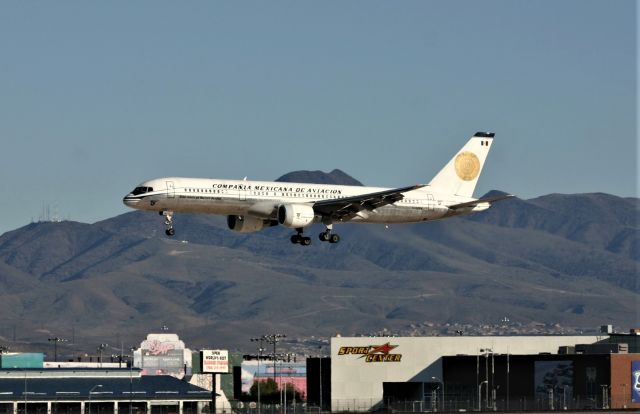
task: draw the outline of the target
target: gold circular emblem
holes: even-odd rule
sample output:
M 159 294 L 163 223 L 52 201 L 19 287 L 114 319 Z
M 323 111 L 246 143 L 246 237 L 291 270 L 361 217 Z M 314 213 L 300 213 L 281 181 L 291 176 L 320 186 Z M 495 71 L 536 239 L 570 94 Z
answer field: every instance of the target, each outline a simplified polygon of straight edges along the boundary
M 465 181 L 470 181 L 474 179 L 478 176 L 480 168 L 480 164 L 479 160 L 475 154 L 471 152 L 461 152 L 455 159 L 455 170 L 459 178 Z

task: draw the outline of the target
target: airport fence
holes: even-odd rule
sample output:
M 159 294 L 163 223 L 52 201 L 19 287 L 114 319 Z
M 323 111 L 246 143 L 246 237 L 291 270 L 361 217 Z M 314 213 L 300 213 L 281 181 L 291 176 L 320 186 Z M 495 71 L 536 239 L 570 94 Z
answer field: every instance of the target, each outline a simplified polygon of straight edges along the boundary
M 217 414 L 301 414 L 378 412 L 383 413 L 432 413 L 443 412 L 448 413 L 473 412 L 507 412 L 512 413 L 525 412 L 583 411 L 631 410 L 638 412 L 631 400 L 631 393 L 611 393 L 605 388 L 601 392 L 586 396 L 572 396 L 567 393 L 550 393 L 533 397 L 523 397 L 513 396 L 509 399 L 482 395 L 482 399 L 478 402 L 478 394 L 444 394 L 437 392 L 426 394 L 422 400 L 417 399 L 388 399 L 384 401 L 377 399 L 332 399 L 330 408 L 327 404 L 322 411 L 318 406 L 297 402 L 293 402 L 285 406 L 281 404 L 263 404 L 259 406 L 254 402 L 247 402 L 231 401 L 231 406 L 223 408 L 218 406 Z
M 332 401 L 332 413 L 370 412 L 408 413 L 429 412 L 467 412 L 471 411 L 482 412 L 529 412 L 576 411 L 589 410 L 593 411 L 608 410 L 630 410 L 633 405 L 630 395 L 612 394 L 605 392 L 585 397 L 570 397 L 565 394 L 555 395 L 551 394 L 537 397 L 521 397 L 488 399 L 484 398 L 478 403 L 478 395 L 445 395 L 443 399 L 441 394 L 428 396 L 421 400 L 400 400 L 374 401 L 370 399 L 349 399 Z
M 328 408 L 322 411 L 316 406 L 308 405 L 305 403 L 298 402 L 287 404 L 286 407 L 282 404 L 260 404 L 260 406 L 254 402 L 247 402 L 231 401 L 232 412 L 236 414 L 315 414 L 319 414 L 322 412 L 329 412 Z M 225 414 L 218 407 L 217 414 Z

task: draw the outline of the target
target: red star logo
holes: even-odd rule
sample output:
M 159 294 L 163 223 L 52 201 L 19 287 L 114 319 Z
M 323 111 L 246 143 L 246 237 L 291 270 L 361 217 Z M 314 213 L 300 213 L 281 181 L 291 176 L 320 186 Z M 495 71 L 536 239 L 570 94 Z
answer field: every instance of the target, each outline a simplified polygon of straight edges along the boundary
M 375 354 L 379 354 L 388 355 L 390 351 L 399 346 L 397 345 L 391 345 L 388 341 L 386 344 L 377 346 L 373 345 L 371 345 L 368 354 L 363 355 L 359 358 L 363 358 L 367 355 Z
M 391 345 L 388 341 L 386 344 L 379 346 L 372 346 L 373 349 L 369 350 L 369 354 L 389 354 L 390 351 L 398 346 L 399 345 Z

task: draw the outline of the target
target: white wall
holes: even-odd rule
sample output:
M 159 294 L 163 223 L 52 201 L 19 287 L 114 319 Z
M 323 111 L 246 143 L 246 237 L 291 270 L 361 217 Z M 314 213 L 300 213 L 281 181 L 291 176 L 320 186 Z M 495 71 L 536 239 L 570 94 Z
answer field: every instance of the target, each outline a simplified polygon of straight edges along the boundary
M 556 354 L 560 346 L 593 343 L 602 338 L 593 336 L 455 336 L 449 337 L 337 337 L 331 338 L 331 379 L 332 411 L 366 411 L 382 401 L 383 393 L 383 382 L 433 382 L 432 377 L 442 378 L 442 356 L 454 356 L 459 354 L 476 355 L 483 349 L 489 348 L 496 354 L 534 354 L 545 352 Z M 364 347 L 385 345 L 388 341 L 390 346 L 396 346 L 387 353 L 402 355 L 399 362 L 366 362 L 366 358 L 361 355 L 338 355 L 341 347 Z

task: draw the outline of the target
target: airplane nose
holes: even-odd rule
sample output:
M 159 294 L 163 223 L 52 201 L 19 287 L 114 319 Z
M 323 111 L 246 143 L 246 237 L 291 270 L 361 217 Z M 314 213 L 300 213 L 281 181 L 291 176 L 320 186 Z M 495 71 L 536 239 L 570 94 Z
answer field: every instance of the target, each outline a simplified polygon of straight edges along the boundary
M 123 198 L 123 202 L 126 206 L 130 207 L 134 207 L 137 205 L 140 200 L 136 198 L 131 194 L 129 194 Z

